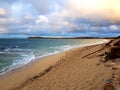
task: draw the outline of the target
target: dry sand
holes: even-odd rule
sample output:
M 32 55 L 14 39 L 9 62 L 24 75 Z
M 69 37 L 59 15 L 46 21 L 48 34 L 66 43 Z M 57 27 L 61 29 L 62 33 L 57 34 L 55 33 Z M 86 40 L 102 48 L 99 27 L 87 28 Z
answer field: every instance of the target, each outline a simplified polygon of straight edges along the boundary
M 100 62 L 100 58 L 98 55 L 99 51 L 98 53 L 94 53 L 86 57 L 83 57 L 102 48 L 103 47 L 102 43 L 101 45 L 96 45 L 88 46 L 80 48 L 75 48 L 64 52 L 46 57 L 31 64 L 26 66 L 26 67 L 19 69 L 7 74 L 7 75 L 1 77 L 0 80 L 0 90 L 6 90 L 10 89 L 19 90 L 103 90 L 103 86 L 106 80 L 110 78 L 112 74 L 112 69 L 104 66 L 104 63 Z

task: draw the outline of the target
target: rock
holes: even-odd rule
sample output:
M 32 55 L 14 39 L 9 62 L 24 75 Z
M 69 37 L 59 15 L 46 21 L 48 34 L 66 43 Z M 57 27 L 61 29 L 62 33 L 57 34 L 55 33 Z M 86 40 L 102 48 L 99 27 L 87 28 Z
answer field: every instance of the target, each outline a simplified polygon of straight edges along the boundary
M 96 66 L 102 65 L 101 64 L 101 63 L 97 63 Z
M 106 81 L 103 88 L 105 89 L 103 90 L 116 90 L 112 84 L 113 84 L 113 80 L 111 79 L 107 80 Z
M 112 79 L 113 81 L 117 81 L 118 79 L 118 75 L 114 73 L 112 75 Z
M 110 63 L 106 63 L 105 66 L 108 67 L 112 67 L 116 64 L 112 62 Z
M 120 69 L 120 66 L 118 66 L 114 65 L 112 68 L 113 70 L 117 70 Z

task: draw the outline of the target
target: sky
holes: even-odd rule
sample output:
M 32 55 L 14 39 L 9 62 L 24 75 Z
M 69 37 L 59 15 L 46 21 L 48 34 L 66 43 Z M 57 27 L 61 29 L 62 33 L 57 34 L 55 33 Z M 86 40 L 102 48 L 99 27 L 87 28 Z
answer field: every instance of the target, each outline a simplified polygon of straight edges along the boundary
M 0 38 L 3 38 L 8 37 L 6 38 L 16 37 L 21 38 L 31 36 L 64 36 L 66 37 L 71 36 L 76 37 L 80 36 L 80 37 L 84 36 L 107 37 L 116 36 L 120 35 L 120 0 L 0 0 Z

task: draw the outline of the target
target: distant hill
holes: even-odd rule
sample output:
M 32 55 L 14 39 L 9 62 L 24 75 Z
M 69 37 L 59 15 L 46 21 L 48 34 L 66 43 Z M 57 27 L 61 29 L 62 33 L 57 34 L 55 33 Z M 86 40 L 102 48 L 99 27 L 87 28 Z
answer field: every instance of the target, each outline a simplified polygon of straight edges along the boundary
M 52 36 L 54 37 L 28 37 L 28 39 L 112 39 L 116 37 L 106 37 L 102 38 L 98 37 L 56 37 Z
M 42 39 L 42 37 L 28 37 L 28 39 Z

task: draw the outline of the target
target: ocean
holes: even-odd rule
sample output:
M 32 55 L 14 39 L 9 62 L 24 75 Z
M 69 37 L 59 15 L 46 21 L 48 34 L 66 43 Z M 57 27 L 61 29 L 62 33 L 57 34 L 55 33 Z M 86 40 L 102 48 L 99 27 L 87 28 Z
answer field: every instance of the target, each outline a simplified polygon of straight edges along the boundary
M 31 62 L 32 61 L 36 60 L 36 58 L 40 58 L 53 54 L 58 53 L 65 50 L 76 47 L 81 46 L 89 45 L 94 44 L 101 43 L 105 42 L 105 40 L 97 39 L 0 39 L 0 75 L 1 75 L 12 70 L 23 66 Z

